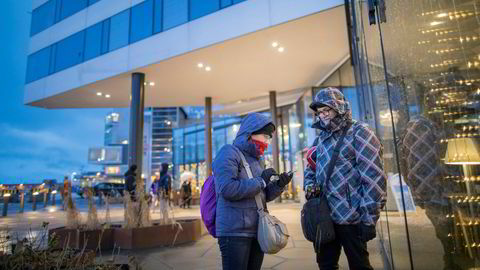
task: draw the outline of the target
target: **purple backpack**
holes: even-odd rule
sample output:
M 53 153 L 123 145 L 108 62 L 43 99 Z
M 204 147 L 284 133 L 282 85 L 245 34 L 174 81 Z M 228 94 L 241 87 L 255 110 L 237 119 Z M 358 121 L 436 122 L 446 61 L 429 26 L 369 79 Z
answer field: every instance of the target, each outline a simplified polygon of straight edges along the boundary
M 216 238 L 215 220 L 216 218 L 216 203 L 215 180 L 213 174 L 205 180 L 200 196 L 200 204 L 201 216 L 204 223 L 208 231 L 212 236 Z

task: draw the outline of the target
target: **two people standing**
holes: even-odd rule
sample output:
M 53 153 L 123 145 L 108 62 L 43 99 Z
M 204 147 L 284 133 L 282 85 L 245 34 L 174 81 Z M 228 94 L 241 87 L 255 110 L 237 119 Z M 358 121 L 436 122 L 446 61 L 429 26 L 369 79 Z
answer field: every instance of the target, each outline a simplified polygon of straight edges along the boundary
M 345 251 L 350 269 L 372 269 L 366 243 L 377 236 L 375 227 L 386 201 L 386 176 L 383 170 L 382 145 L 373 132 L 368 128 L 352 119 L 350 106 L 340 91 L 334 88 L 327 88 L 319 91 L 310 107 L 315 112 L 316 120 L 312 127 L 319 130 L 319 135 L 309 152 L 311 161 L 304 172 L 304 184 L 307 200 L 325 194 L 333 223 L 336 237 L 333 241 L 321 245 L 316 248 L 317 262 L 320 269 L 337 269 L 342 247 Z M 254 196 L 260 194 L 265 208 L 267 202 L 273 200 L 280 195 L 293 177 L 287 173 L 278 174 L 273 168 L 265 169 L 263 155 L 275 131 L 275 126 L 267 117 L 253 112 L 245 117 L 232 145 L 222 147 L 212 165 L 215 179 L 215 190 L 217 195 L 216 222 L 215 227 L 222 258 L 223 270 L 238 269 L 260 269 L 263 262 L 264 255 L 257 241 L 258 214 Z M 335 161 L 330 179 L 326 181 L 327 167 L 332 159 L 334 149 L 345 131 L 345 135 L 340 145 L 339 157 Z M 239 151 L 245 156 L 253 173 L 253 178 L 248 177 L 240 156 Z

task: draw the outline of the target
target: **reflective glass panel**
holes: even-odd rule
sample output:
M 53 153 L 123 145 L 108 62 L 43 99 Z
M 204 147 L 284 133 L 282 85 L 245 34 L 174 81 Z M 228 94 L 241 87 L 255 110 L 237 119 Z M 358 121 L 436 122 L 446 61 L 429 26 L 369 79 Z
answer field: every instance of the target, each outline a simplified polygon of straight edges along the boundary
M 130 39 L 130 43 L 133 43 L 137 41 L 145 38 L 152 35 L 153 21 L 153 0 L 147 0 L 133 7 L 131 11 L 131 16 Z
M 163 30 L 166 30 L 182 24 L 188 22 L 188 0 L 164 0 L 163 11 Z
M 34 10 L 33 10 L 32 14 L 31 25 L 31 31 L 30 35 L 32 36 L 40 32 L 49 27 L 55 23 L 55 13 L 56 1 L 54 0 L 50 0 L 44 4 Z
M 206 15 L 212 13 L 216 11 L 220 8 L 219 5 L 220 4 L 218 0 L 190 0 L 190 20 L 193 20 Z
M 75 34 L 57 43 L 57 47 L 55 57 L 55 72 L 57 72 L 82 62 L 83 60 L 83 46 L 84 42 L 85 30 Z
M 101 54 L 102 36 L 102 32 L 103 24 L 102 22 L 94 25 L 86 29 L 85 40 L 85 61 L 91 59 L 100 55 Z
M 47 47 L 29 56 L 28 57 L 27 69 L 26 76 L 26 82 L 28 83 L 39 79 L 48 75 L 49 73 L 49 65 L 48 65 L 50 57 L 50 47 Z
M 61 7 L 60 19 L 63 19 L 70 16 L 83 9 L 87 7 L 88 1 L 86 0 L 62 0 Z
M 130 10 L 126 10 L 114 16 L 110 19 L 109 52 L 114 50 L 128 45 L 129 37 L 129 24 Z

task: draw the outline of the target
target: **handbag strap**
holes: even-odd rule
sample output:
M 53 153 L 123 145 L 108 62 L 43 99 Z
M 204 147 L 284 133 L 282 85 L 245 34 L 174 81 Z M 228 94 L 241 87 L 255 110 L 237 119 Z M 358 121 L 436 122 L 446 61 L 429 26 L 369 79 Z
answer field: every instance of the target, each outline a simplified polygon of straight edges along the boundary
M 236 148 L 238 152 L 239 153 L 242 160 L 243 166 L 245 167 L 247 174 L 249 178 L 253 178 L 253 175 L 249 164 L 246 160 L 245 156 L 243 155 L 242 151 L 234 146 L 235 150 Z M 260 197 L 260 193 L 255 196 L 255 198 L 256 204 L 259 211 L 264 210 L 263 204 L 261 199 Z
M 332 155 L 332 157 L 328 165 L 326 177 L 326 179 L 323 190 L 322 191 L 324 197 L 326 195 L 326 191 L 328 187 L 328 182 L 329 182 L 335 166 L 336 161 L 337 162 L 342 145 L 347 132 L 351 126 L 350 122 L 343 130 L 341 135 L 335 146 L 334 151 Z

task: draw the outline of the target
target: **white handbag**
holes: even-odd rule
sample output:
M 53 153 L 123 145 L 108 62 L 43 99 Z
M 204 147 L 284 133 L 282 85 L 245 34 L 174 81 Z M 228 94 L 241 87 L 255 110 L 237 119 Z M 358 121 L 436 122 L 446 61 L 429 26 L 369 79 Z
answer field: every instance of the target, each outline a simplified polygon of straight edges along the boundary
M 264 253 L 271 254 L 276 254 L 287 245 L 289 236 L 286 225 L 277 218 L 269 214 L 267 210 L 264 209 L 262 201 L 259 193 L 255 197 L 259 219 L 257 235 L 257 239 L 261 248 Z M 242 159 L 243 164 L 247 172 L 249 178 L 254 178 L 252 173 L 249 165 L 241 151 L 238 151 Z

